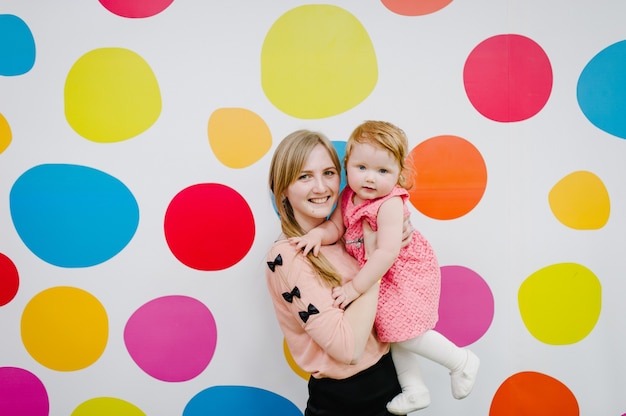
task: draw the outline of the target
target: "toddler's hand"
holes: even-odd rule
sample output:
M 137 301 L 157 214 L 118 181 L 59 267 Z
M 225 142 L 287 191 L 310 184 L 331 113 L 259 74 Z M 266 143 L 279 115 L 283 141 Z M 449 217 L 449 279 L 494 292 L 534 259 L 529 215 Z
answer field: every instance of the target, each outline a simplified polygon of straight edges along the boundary
M 332 306 L 338 307 L 344 309 L 353 301 L 360 296 L 360 293 L 355 290 L 351 282 L 347 283 L 347 284 L 333 288 L 332 294 L 334 301 Z
M 291 237 L 287 240 L 292 244 L 295 245 L 297 250 L 302 250 L 303 254 L 306 255 L 312 251 L 314 256 L 317 257 L 321 246 L 321 238 L 317 237 L 314 233 L 310 232 L 305 235 L 297 237 Z

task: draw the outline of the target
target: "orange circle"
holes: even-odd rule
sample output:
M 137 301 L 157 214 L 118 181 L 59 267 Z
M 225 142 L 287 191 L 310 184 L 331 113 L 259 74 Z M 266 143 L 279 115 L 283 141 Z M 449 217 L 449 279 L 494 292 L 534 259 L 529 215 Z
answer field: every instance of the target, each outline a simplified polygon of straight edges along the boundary
M 569 389 L 559 381 L 547 375 L 535 372 L 522 372 L 509 377 L 497 390 L 490 408 L 489 416 L 529 415 L 540 416 L 558 415 L 563 416 L 579 416 L 579 407 L 575 397 Z
M 445 7 L 453 1 L 451 0 L 382 0 L 382 4 L 388 9 L 397 14 L 405 16 L 419 16 L 429 14 L 437 11 Z
M 413 186 L 409 191 L 410 201 L 416 209 L 425 215 L 434 219 L 446 220 L 459 218 L 474 209 L 481 199 L 485 191 L 487 180 L 487 170 L 481 154 L 471 143 L 464 139 L 456 136 L 437 136 L 423 142 L 412 150 L 409 157 L 414 167 L 412 178 Z
M 78 288 L 65 286 L 46 289 L 33 297 L 24 308 L 21 321 L 21 334 L 23 345 L 31 356 L 42 365 L 50 369 L 58 371 L 74 371 L 81 370 L 91 365 L 98 360 L 105 350 L 108 341 L 109 331 L 108 317 L 105 309 L 98 299 L 88 292 Z

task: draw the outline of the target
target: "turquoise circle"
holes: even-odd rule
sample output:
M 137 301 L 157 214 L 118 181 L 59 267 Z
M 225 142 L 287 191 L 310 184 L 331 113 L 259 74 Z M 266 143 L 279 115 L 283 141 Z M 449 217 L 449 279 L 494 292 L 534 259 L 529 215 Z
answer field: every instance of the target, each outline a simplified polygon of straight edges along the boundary
M 607 47 L 592 58 L 583 70 L 579 78 L 577 88 L 577 98 L 579 106 L 587 119 L 595 126 L 605 132 L 626 140 L 626 88 L 626 41 L 621 41 Z
M 126 186 L 117 179 L 103 172 L 89 167 L 64 164 L 44 164 L 32 168 L 21 175 L 14 184 L 10 193 L 10 211 L 13 222 L 19 236 L 27 247 L 37 256 L 48 263 L 65 268 L 88 267 L 107 261 L 121 251 L 133 237 L 138 225 L 139 215 L 138 206 L 134 197 Z
M 0 75 L 9 76 L 21 75 L 29 71 L 34 66 L 36 53 L 35 42 L 32 34 L 29 28 L 23 20 L 16 16 L 3 13 L 0 17 Z
M 190 400 L 183 411 L 183 416 L 227 415 L 232 416 L 277 416 L 302 416 L 302 412 L 291 402 L 285 398 L 270 391 L 258 388 L 246 386 L 214 386 L 201 391 Z

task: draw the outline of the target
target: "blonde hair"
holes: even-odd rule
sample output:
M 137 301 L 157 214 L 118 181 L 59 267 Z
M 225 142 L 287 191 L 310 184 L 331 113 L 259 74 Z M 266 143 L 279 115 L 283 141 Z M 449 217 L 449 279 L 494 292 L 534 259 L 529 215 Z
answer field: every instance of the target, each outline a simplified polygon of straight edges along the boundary
M 301 236 L 305 234 L 295 217 L 291 204 L 283 195 L 284 191 L 298 178 L 311 151 L 318 145 L 322 145 L 327 151 L 339 175 L 341 171 L 341 165 L 335 149 L 330 140 L 320 133 L 307 130 L 298 130 L 285 137 L 277 147 L 272 158 L 269 175 L 269 187 L 273 195 L 276 208 L 279 214 L 282 230 L 286 237 Z M 328 260 L 320 253 L 316 258 L 311 251 L 307 256 L 313 267 L 322 280 L 333 286 L 341 285 L 342 278 Z
M 403 130 L 389 122 L 369 120 L 356 127 L 351 134 L 346 145 L 344 161 L 344 166 L 346 166 L 351 154 L 354 143 L 366 143 L 378 146 L 388 151 L 396 160 L 400 168 L 400 174 L 398 180 L 398 185 L 406 189 L 410 189 L 412 185 L 408 180 L 413 169 L 409 159 L 408 139 Z

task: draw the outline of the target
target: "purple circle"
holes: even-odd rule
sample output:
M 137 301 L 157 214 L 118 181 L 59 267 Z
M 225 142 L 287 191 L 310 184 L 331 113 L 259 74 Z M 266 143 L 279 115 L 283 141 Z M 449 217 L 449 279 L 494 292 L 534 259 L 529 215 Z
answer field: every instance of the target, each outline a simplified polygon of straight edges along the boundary
M 129 354 L 138 366 L 149 375 L 162 381 L 173 382 L 187 381 L 199 375 L 207 366 L 213 357 L 217 340 L 217 328 L 212 314 L 204 304 L 194 298 L 183 296 L 167 296 L 152 300 L 139 308 L 129 319 L 124 329 L 124 341 Z
M 485 334 L 491 324 L 494 314 L 494 300 L 491 290 L 482 277 L 470 269 L 460 266 L 443 266 L 441 270 L 441 295 L 439 309 L 439 321 L 434 328 L 460 347 L 466 346 L 473 343 Z
M 42 382 L 35 375 L 28 371 L 20 368 L 12 367 L 0 367 L 0 415 L 5 416 L 20 416 L 24 415 L 35 416 L 47 416 L 49 413 L 49 402 L 46 390 Z

